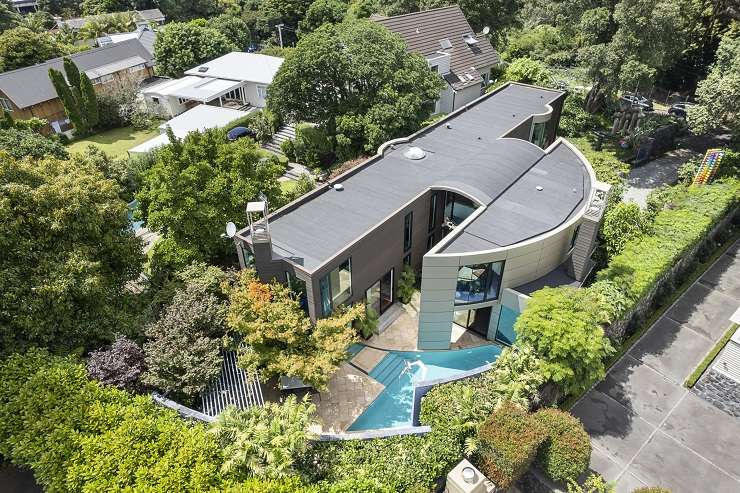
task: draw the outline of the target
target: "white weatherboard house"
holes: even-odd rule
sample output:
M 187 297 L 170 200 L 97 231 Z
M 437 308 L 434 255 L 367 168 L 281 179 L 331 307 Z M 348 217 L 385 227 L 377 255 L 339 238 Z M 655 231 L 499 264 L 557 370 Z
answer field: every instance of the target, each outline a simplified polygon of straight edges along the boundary
M 258 54 L 241 52 L 232 52 L 186 71 L 185 76 L 179 79 L 167 80 L 143 89 L 142 94 L 149 110 L 165 118 L 175 116 L 199 104 L 205 104 L 240 109 L 251 106 L 264 107 L 268 88 L 282 63 L 282 58 Z
M 166 134 L 168 126 L 177 138 L 183 139 L 188 133 L 196 131 L 201 132 L 208 129 L 225 127 L 232 122 L 247 115 L 250 111 L 244 111 L 228 108 L 206 105 L 199 105 L 158 126 L 161 134 L 131 149 L 128 154 L 144 154 L 168 144 L 169 140 Z

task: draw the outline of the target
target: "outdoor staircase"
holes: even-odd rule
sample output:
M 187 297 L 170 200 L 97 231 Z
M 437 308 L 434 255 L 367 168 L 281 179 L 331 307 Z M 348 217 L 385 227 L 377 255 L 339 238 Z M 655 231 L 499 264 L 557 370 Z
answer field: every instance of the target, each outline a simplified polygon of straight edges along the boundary
M 393 353 L 388 353 L 383 359 L 368 375 L 385 386 L 387 386 L 397 380 L 406 365 L 407 360 Z
M 292 125 L 284 125 L 272 136 L 271 140 L 262 145 L 263 148 L 277 154 L 282 155 L 282 151 L 281 146 L 282 142 L 289 139 L 295 139 L 295 127 Z

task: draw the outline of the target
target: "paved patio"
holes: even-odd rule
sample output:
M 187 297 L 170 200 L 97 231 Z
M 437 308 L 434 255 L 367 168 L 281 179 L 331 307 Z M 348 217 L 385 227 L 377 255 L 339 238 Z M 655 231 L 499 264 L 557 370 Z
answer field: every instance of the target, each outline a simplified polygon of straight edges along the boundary
M 702 157 L 700 153 L 688 149 L 683 148 L 670 151 L 664 155 L 641 166 L 634 167 L 630 170 L 627 182 L 627 186 L 623 198 L 625 202 L 635 202 L 642 208 L 646 207 L 649 193 L 663 185 L 675 184 L 678 180 L 678 169 L 687 161 L 692 158 Z
M 345 431 L 351 424 L 382 391 L 384 386 L 348 363 L 343 363 L 328 383 L 328 390 L 320 393 L 319 398 L 314 401 L 317 406 L 317 412 L 322 422 L 322 430 L 326 432 L 337 433 Z
M 572 410 L 583 422 L 592 439 L 593 448 L 591 468 L 617 484 L 617 493 L 627 493 L 641 486 L 661 486 L 675 493 L 737 493 L 740 489 L 740 420 L 721 411 L 683 387 L 683 383 L 729 326 L 728 319 L 740 304 L 740 262 L 738 241 L 651 327 L 632 349 L 611 368 L 605 379 L 583 397 Z

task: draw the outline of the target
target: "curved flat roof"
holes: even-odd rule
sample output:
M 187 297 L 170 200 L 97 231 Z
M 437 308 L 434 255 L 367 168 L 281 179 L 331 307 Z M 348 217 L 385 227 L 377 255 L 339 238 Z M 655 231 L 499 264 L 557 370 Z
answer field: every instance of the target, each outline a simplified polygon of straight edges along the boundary
M 385 151 L 271 215 L 270 228 L 273 252 L 310 272 L 317 269 L 377 227 L 418 197 L 431 189 L 444 189 L 462 192 L 487 208 L 447 245 L 441 253 L 449 253 L 484 250 L 511 245 L 554 229 L 567 220 L 588 201 L 592 184 L 588 164 L 564 141 L 558 140 L 546 151 L 524 140 L 504 137 L 534 115 L 548 113 L 550 103 L 563 96 L 564 92 L 518 84 L 509 84 L 454 113 L 435 125 L 421 130 L 402 143 L 388 147 Z M 422 160 L 411 160 L 403 155 L 410 146 L 420 147 L 427 154 Z M 333 183 L 342 183 L 343 191 L 332 189 Z M 248 240 L 248 230 L 243 230 L 239 235 Z

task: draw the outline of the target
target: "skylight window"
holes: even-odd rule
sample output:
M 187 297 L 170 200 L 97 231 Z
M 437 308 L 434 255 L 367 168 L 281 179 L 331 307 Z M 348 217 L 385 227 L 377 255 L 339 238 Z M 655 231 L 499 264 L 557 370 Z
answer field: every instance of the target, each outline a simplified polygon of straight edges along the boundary
M 208 71 L 209 68 L 206 66 L 202 66 L 198 68 L 198 72 L 200 73 L 204 73 Z
M 451 42 L 448 38 L 444 38 L 439 42 L 442 49 L 448 49 L 452 47 L 452 43 Z

